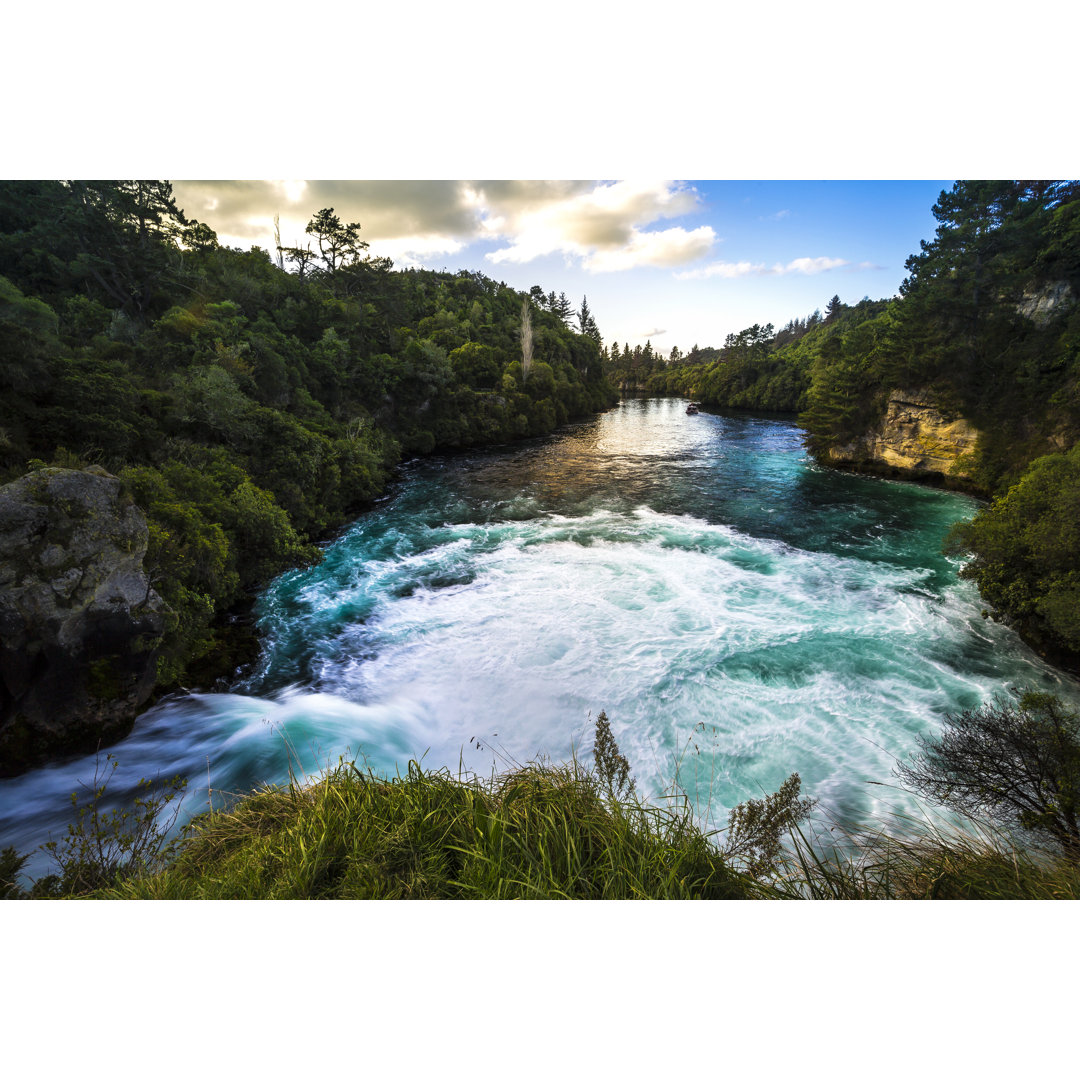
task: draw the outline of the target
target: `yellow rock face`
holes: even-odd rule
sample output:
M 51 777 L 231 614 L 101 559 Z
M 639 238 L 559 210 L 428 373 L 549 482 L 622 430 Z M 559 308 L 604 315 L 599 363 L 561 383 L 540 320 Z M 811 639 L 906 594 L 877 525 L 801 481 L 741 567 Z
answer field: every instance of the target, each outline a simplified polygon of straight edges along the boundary
M 970 479 L 961 458 L 975 449 L 979 432 L 971 423 L 960 417 L 947 418 L 922 390 L 896 390 L 891 393 L 883 419 L 879 424 L 848 444 L 831 448 L 829 458 L 833 464 L 883 469 L 918 478 L 937 474 L 960 481 Z

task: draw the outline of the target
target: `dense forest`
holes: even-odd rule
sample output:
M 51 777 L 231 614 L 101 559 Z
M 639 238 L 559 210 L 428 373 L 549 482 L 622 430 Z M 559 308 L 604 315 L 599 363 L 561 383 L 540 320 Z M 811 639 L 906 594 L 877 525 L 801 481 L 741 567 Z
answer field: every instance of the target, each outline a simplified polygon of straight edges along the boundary
M 599 332 L 585 304 L 579 312 L 537 285 L 529 296 L 474 272 L 394 271 L 389 260 L 368 257 L 359 222 L 344 222 L 328 207 L 310 219 L 305 246 L 243 251 L 221 246 L 210 227 L 187 218 L 166 181 L 78 182 L 0 182 L 0 483 L 43 465 L 100 466 L 119 477 L 149 520 L 147 565 L 174 618 L 159 660 L 159 686 L 176 685 L 203 657 L 221 655 L 222 614 L 278 571 L 320 558 L 316 543 L 381 494 L 396 463 L 412 456 L 540 434 L 613 403 L 617 396 L 601 371 Z
M 960 525 L 948 539 L 951 549 L 973 555 L 962 574 L 974 579 L 997 617 L 1016 626 L 1033 645 L 1065 666 L 1080 667 L 1080 453 L 1075 449 L 1080 433 L 1080 200 L 1080 183 L 1040 181 L 960 181 L 932 207 L 939 228 L 906 263 L 908 274 L 897 298 L 845 305 L 834 295 L 824 312 L 791 321 L 780 331 L 759 324 L 727 337 L 722 348 L 698 348 L 667 359 L 615 344 L 605 352 L 605 369 L 614 383 L 660 394 L 681 394 L 718 407 L 789 412 L 806 428 L 809 450 L 824 461 L 829 449 L 859 436 L 882 417 L 891 390 L 917 388 L 930 395 L 945 413 L 966 418 L 979 430 L 978 443 L 968 470 L 972 490 L 993 500 L 972 522 Z

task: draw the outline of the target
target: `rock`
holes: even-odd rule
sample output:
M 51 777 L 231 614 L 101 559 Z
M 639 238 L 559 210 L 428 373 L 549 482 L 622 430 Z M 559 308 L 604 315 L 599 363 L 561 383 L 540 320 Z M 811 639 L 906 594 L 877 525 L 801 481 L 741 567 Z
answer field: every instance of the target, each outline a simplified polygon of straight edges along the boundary
M 123 491 L 120 480 L 99 467 L 83 470 L 42 468 L 0 488 L 0 775 L 12 775 L 33 765 L 67 753 L 91 751 L 125 736 L 154 688 L 157 655 L 169 610 L 152 588 L 143 565 L 149 534 L 144 516 Z
M 1068 309 L 1075 300 L 1069 282 L 1059 281 L 1045 285 L 1041 289 L 1025 293 L 1017 309 L 1019 313 L 1029 319 L 1040 329 L 1047 327 L 1062 309 Z
M 924 390 L 894 390 L 889 396 L 883 418 L 873 427 L 849 443 L 830 448 L 827 453 L 827 463 L 898 477 L 944 483 L 965 488 L 973 482 L 968 470 L 970 458 L 965 459 L 976 447 L 979 431 L 963 417 L 947 416 Z

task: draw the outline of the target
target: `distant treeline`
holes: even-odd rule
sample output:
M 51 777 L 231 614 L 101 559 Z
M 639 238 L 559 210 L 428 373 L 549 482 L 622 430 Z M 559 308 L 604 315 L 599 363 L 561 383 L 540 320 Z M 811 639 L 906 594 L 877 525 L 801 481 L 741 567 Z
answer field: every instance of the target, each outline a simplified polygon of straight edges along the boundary
M 393 466 L 404 457 L 539 434 L 614 403 L 616 394 L 602 373 L 598 330 L 590 315 L 578 334 L 563 313 L 475 272 L 394 271 L 389 260 L 368 257 L 359 223 L 341 221 L 330 207 L 312 217 L 305 247 L 242 251 L 220 246 L 211 228 L 187 218 L 162 181 L 0 182 L 0 483 L 40 464 L 102 465 L 122 478 L 150 521 L 149 569 L 176 617 L 160 665 L 160 684 L 172 684 L 215 645 L 216 617 L 277 571 L 320 557 L 315 543 L 381 493 Z M 523 324 L 529 324 L 530 361 L 523 370 Z

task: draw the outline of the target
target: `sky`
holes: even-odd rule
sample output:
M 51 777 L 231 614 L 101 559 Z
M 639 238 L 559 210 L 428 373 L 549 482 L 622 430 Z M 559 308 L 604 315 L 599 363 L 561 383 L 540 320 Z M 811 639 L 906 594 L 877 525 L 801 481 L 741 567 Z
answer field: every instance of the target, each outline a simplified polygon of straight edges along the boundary
M 520 290 L 539 284 L 545 292 L 565 293 L 577 310 L 585 297 L 606 343 L 651 344 L 660 351 L 722 344 L 725 337 L 755 323 L 781 325 L 825 307 L 834 294 L 847 304 L 894 296 L 906 274 L 904 262 L 937 227 L 930 208 L 952 181 L 544 180 L 451 181 L 443 180 L 248 180 L 240 181 L 173 181 L 177 201 L 186 214 L 211 226 L 225 246 L 274 250 L 274 217 L 278 214 L 284 246 L 315 245 L 303 228 L 318 210 L 331 206 L 343 222 L 358 222 L 370 254 L 391 257 L 395 266 L 477 271 Z

